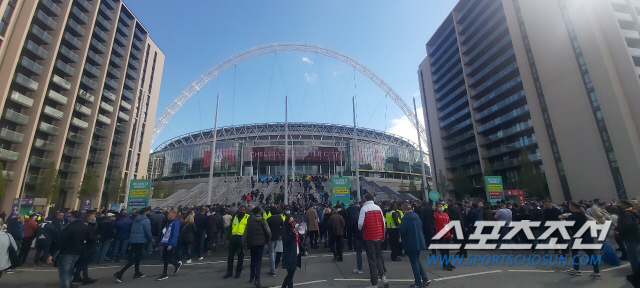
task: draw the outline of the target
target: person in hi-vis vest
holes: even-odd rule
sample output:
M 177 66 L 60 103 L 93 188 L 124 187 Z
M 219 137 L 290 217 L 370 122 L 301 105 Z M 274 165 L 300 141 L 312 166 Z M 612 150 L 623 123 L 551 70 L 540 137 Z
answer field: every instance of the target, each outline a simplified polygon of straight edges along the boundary
M 391 252 L 391 257 L 392 261 L 401 261 L 399 257 L 402 253 L 402 249 L 400 245 L 400 235 L 398 229 L 401 222 L 402 215 L 401 211 L 397 210 L 397 206 L 395 203 L 391 203 L 390 210 L 385 214 L 385 219 L 387 230 L 389 237 L 389 244 Z
M 238 263 L 236 269 L 235 278 L 239 278 L 242 271 L 243 261 L 244 254 L 242 244 L 242 238 L 245 232 L 245 230 L 249 216 L 246 212 L 246 208 L 244 206 L 240 206 L 235 216 L 233 217 L 231 226 L 232 226 L 230 239 L 229 246 L 229 250 L 227 268 L 227 272 L 223 277 L 224 279 L 228 278 L 232 276 L 233 269 L 233 265 L 235 254 L 238 253 Z

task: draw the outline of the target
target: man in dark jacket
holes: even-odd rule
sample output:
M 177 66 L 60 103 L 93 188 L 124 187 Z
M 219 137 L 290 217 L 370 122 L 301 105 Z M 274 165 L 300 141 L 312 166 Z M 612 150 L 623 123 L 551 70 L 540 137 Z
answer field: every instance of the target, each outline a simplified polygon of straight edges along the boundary
M 358 226 L 358 221 L 360 208 L 356 202 L 354 205 L 350 205 L 346 210 L 346 220 L 345 218 L 346 224 L 347 234 L 348 248 L 350 251 L 354 251 L 354 247 L 353 242 L 354 234 L 359 231 Z
M 461 226 L 463 231 L 463 235 L 453 235 L 454 241 L 462 244 L 460 251 L 456 254 L 465 257 L 467 254 L 465 247 L 464 249 L 465 240 L 457 240 L 460 239 L 465 239 L 466 230 L 466 226 L 464 224 L 464 217 L 462 212 L 460 208 L 452 199 L 447 199 L 447 213 L 451 221 L 458 221 Z M 452 229 L 452 233 L 456 233 Z
M 69 224 L 61 232 L 56 242 L 57 246 L 53 248 L 47 262 L 52 264 L 53 255 L 58 254 L 56 261 L 60 280 L 62 288 L 68 288 L 72 287 L 71 280 L 74 270 L 74 265 L 78 260 L 82 252 L 85 241 L 92 241 L 90 233 L 91 228 L 82 221 L 82 213 L 79 211 L 74 211 L 69 214 L 68 218 Z
M 203 260 L 203 253 L 205 246 L 205 241 L 207 234 L 207 220 L 208 218 L 206 214 L 205 208 L 199 208 L 197 213 L 194 218 L 194 221 L 196 229 L 195 236 L 195 243 L 197 250 L 197 254 L 198 260 Z
M 242 237 L 243 242 L 242 247 L 246 247 L 246 249 L 250 250 L 251 257 L 250 272 L 250 278 L 249 282 L 254 284 L 257 288 L 261 288 L 260 280 L 262 256 L 264 251 L 264 246 L 271 240 L 271 231 L 266 221 L 263 217 L 263 210 L 259 207 L 252 208 L 253 216 L 248 219 L 245 232 Z
M 112 213 L 107 213 L 105 219 L 98 224 L 98 234 L 100 238 L 96 255 L 95 256 L 95 263 L 100 264 L 104 263 L 106 255 L 111 243 L 115 236 L 115 224 L 114 220 L 116 215 Z
M 120 262 L 120 257 L 125 258 L 129 242 L 131 227 L 133 222 L 126 213 L 120 213 L 119 218 L 115 223 L 115 227 L 116 233 L 115 233 L 113 249 L 110 263 L 111 262 Z
M 561 210 L 553 206 L 552 202 L 549 200 L 543 200 L 543 207 L 544 221 L 541 223 L 540 227 L 545 227 L 546 220 L 547 221 L 558 221 L 558 217 L 563 214 Z M 552 233 L 550 237 L 558 239 L 558 243 L 561 244 L 566 241 L 564 239 L 557 230 Z M 558 253 L 560 252 L 559 250 Z
M 425 242 L 427 249 L 431 243 L 432 239 L 435 234 L 435 227 L 434 212 L 432 206 L 432 202 L 428 201 L 424 201 L 422 204 L 422 209 L 421 218 L 423 225 L 423 231 Z M 435 255 L 436 253 L 435 248 L 431 254 Z
M 82 246 L 82 251 L 78 260 L 75 264 L 75 270 L 72 282 L 80 282 L 84 285 L 91 284 L 97 282 L 97 279 L 90 278 L 88 274 L 89 271 L 88 266 L 94 259 L 97 252 L 97 244 L 100 237 L 97 233 L 97 229 L 95 225 L 96 215 L 94 210 L 89 210 L 82 214 L 82 220 L 87 227 L 89 236 Z
M 51 247 L 50 246 L 52 242 L 57 236 L 57 231 L 55 227 L 51 223 L 50 221 L 41 222 L 36 229 L 36 252 L 34 262 L 37 267 L 40 261 L 46 262 L 46 256 L 48 256 Z
M 538 222 L 542 223 L 545 221 L 545 217 L 544 212 L 540 208 L 537 203 L 533 202 L 528 205 L 530 205 L 530 209 L 528 213 L 529 215 L 529 220 L 532 222 Z M 545 229 L 541 226 L 537 227 L 532 227 L 532 233 L 534 237 L 533 241 L 532 249 L 532 253 L 536 253 L 536 248 L 538 244 L 538 240 L 537 240 L 544 230 Z
M 153 242 L 150 219 L 147 217 L 150 213 L 150 208 L 144 208 L 140 210 L 140 215 L 136 217 L 131 225 L 131 230 L 129 240 L 130 245 L 128 262 L 122 269 L 114 274 L 117 282 L 122 282 L 122 275 L 133 265 L 135 265 L 135 272 L 133 278 L 135 279 L 145 277 L 145 274 L 140 272 L 140 262 L 143 256 L 145 244 Z
M 270 229 L 271 233 L 271 238 L 268 245 L 268 253 L 269 257 L 270 267 L 269 276 L 275 276 L 275 270 L 279 263 L 282 252 L 276 252 L 275 249 L 277 245 L 278 241 L 281 241 L 281 232 L 283 224 L 283 217 L 279 216 L 280 211 L 275 207 L 271 207 L 270 211 L 272 216 L 267 219 L 267 223 Z
M 411 206 L 405 203 L 401 206 L 404 213 L 402 220 L 398 229 L 403 241 L 402 244 L 410 261 L 414 276 L 415 284 L 414 282 L 415 287 L 426 287 L 430 282 L 422 264 L 420 260 L 420 251 L 427 249 L 425 242 L 422 222 L 416 213 L 411 210 Z
M 151 216 L 151 227 L 152 235 L 154 238 L 154 244 L 156 248 L 156 249 L 160 242 L 162 234 L 162 230 L 166 225 L 166 218 L 165 213 L 161 210 L 156 210 Z
M 631 202 L 626 200 L 621 200 L 620 205 L 621 211 L 618 220 L 616 228 L 624 244 L 627 253 L 627 257 L 630 263 L 632 270 L 632 274 L 627 276 L 627 280 L 631 282 L 634 287 L 640 287 L 640 268 L 638 250 L 640 247 L 640 214 Z
M 219 232 L 223 226 L 222 219 L 222 215 L 216 207 L 212 207 L 212 213 L 208 216 L 206 225 L 208 226 L 206 231 L 207 235 L 207 242 L 206 246 L 208 251 L 216 251 L 217 241 L 217 236 Z
M 341 214 L 336 212 L 334 208 L 328 224 L 329 226 L 330 242 L 329 246 L 330 246 L 334 256 L 333 261 L 343 261 L 343 239 L 345 223 L 344 219 Z

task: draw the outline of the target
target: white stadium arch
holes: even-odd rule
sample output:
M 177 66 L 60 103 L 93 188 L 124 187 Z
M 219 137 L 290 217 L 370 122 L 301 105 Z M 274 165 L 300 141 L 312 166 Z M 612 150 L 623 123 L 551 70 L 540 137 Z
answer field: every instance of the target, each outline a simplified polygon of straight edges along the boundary
M 425 129 L 422 124 L 416 122 L 415 114 L 408 104 L 379 76 L 373 71 L 356 60 L 345 54 L 329 48 L 313 44 L 297 42 L 280 42 L 254 47 L 236 54 L 224 61 L 216 65 L 201 76 L 182 92 L 163 113 L 155 123 L 153 131 L 152 141 L 154 141 L 159 134 L 172 117 L 188 99 L 200 90 L 206 84 L 224 71 L 247 59 L 272 52 L 295 51 L 315 53 L 336 59 L 354 68 L 367 77 L 384 91 L 397 105 L 403 112 L 415 127 L 419 129 L 422 141 L 426 143 Z

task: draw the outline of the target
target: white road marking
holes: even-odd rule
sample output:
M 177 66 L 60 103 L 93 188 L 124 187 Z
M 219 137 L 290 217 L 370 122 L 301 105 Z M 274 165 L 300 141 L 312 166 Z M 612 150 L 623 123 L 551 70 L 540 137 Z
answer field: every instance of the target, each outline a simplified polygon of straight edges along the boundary
M 295 286 L 311 284 L 325 282 L 328 280 L 316 280 L 314 281 L 305 282 L 299 283 L 294 283 L 293 286 Z M 272 288 L 278 288 L 282 286 L 272 286 L 274 287 L 269 287 Z
M 506 270 L 509 272 L 526 272 L 543 273 L 553 273 L 556 271 L 548 270 Z
M 482 272 L 475 273 L 465 274 L 453 276 L 438 278 L 432 280 L 434 281 L 440 281 L 452 279 L 467 277 L 480 275 L 487 274 L 498 273 L 503 271 L 501 270 L 496 270 L 492 271 Z
M 605 272 L 613 270 L 622 268 L 630 266 L 630 264 L 625 264 L 620 266 L 604 269 L 600 271 Z

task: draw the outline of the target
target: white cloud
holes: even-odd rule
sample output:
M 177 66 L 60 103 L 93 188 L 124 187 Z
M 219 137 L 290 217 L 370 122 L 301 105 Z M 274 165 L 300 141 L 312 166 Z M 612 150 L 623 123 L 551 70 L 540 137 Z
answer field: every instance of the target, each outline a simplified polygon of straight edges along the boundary
M 418 141 L 418 138 L 416 129 L 406 115 L 401 116 L 403 117 L 391 119 L 392 126 L 387 129 L 387 132 L 403 137 L 412 141 L 417 145 Z M 421 107 L 417 109 L 418 117 L 418 121 L 424 126 L 423 110 Z M 424 151 L 428 150 L 426 144 L 423 140 L 422 147 Z
M 332 72 L 333 76 L 335 76 L 342 73 L 342 71 L 336 71 Z
M 312 74 L 306 73 L 304 74 L 305 78 L 308 83 L 314 83 L 317 77 L 317 74 L 315 73 L 310 73 Z
M 304 57 L 303 56 L 302 61 L 310 64 L 313 64 L 313 60 L 312 62 L 309 58 L 306 57 Z

